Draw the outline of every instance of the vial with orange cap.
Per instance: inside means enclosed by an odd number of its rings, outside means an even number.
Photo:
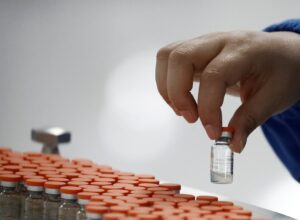
[[[223,184],[227,184],[232,183],[233,179],[233,162],[234,158],[233,153],[230,148],[229,146],[231,139],[233,135],[234,129],[230,127],[224,127],[223,126],[221,135],[214,143],[211,148],[211,163],[210,170],[211,182],[214,183]]]
[[[28,179],[25,181],[28,192],[28,194],[25,200],[25,210],[24,219],[27,220],[38,220],[43,219],[43,205],[44,195],[43,197],[45,179]]]
[[[103,220],[103,215],[108,212],[108,208],[103,206],[97,206],[91,205],[87,205],[86,208],[86,212],[87,220]]]
[[[65,185],[67,184],[63,182],[48,181],[44,183],[45,191],[45,197],[43,207],[44,205],[43,220],[57,220],[58,218],[58,209],[60,205],[61,201],[60,192],[60,188]]]
[[[78,204],[80,205],[80,209],[77,213],[77,215],[76,220],[85,220],[87,219],[86,214],[85,206],[90,202],[92,196],[96,196],[100,194],[93,192],[81,192],[77,194],[78,198]]]
[[[62,187],[61,188],[61,197],[62,201],[58,211],[59,212],[59,216],[58,220],[75,220],[77,215],[77,213],[80,209],[80,207],[77,201],[77,194],[83,190],[79,187],[73,186],[64,186]]]
[[[1,188],[0,195],[0,219],[11,220],[18,219],[20,218],[21,206],[20,198],[18,194],[18,189],[17,191],[19,181],[21,181],[21,176],[12,174],[2,174],[4,175],[0,175]]]

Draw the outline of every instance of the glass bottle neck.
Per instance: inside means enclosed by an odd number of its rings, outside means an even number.
[[[46,194],[46,198],[50,201],[54,201],[59,202],[61,199],[60,194],[50,194],[46,193],[45,196]]]
[[[29,191],[29,197],[31,198],[38,199],[43,198],[43,191]]]
[[[17,187],[13,187],[1,186],[2,188],[2,192],[13,192],[17,191]]]
[[[216,145],[223,144],[221,145],[225,144],[229,145],[229,144],[231,140],[231,138],[230,137],[226,137],[222,136],[216,140],[215,143]]]
[[[68,199],[62,198],[62,202],[64,203],[77,204],[77,199]]]

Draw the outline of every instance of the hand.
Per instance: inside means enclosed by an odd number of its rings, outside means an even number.
[[[188,122],[192,123],[200,119],[210,139],[216,139],[221,135],[222,119],[221,107],[226,92],[237,95],[241,98],[242,103],[236,111],[230,121],[229,126],[234,127],[235,131],[231,144],[231,149],[236,152],[241,152],[245,146],[247,138],[252,131],[270,117],[275,114],[283,111],[298,101],[300,97],[300,35],[290,32],[275,32],[271,33],[259,32],[237,31],[239,32],[214,33],[202,36],[191,40],[174,43],[160,49],[157,54],[156,73],[156,79],[158,90],[166,102],[172,107],[176,114],[184,117]],[[197,103],[190,92],[193,85],[193,81],[201,81]]]

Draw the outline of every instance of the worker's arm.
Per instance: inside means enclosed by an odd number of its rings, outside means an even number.
[[[234,127],[235,131],[230,148],[236,152],[241,152],[250,133],[274,115],[286,110],[299,101],[300,95],[300,35],[289,31],[284,31],[269,33],[258,31],[235,31],[209,34],[185,41],[174,43],[160,49],[157,55],[156,78],[158,90],[164,99],[177,114],[182,116],[189,122],[194,122],[200,119],[210,139],[217,139],[221,134],[222,118],[221,108],[226,91],[240,96],[242,103],[238,108],[229,122],[229,126]],[[201,81],[197,102],[190,92],[195,80]]]
[[[270,118],[262,125],[262,129],[264,133],[270,144],[278,156],[290,172],[295,179],[300,183],[300,101],[287,110]],[[282,23],[273,25],[265,29],[265,30],[269,32],[280,31],[287,31],[294,32],[300,34],[300,19],[296,19],[292,20],[289,20]],[[300,91],[300,83],[298,88]],[[300,76],[300,71],[298,73]]]

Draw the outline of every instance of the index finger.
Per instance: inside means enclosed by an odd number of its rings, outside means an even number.
[[[194,122],[198,119],[198,115],[197,104],[194,98],[190,92],[193,86],[194,76],[196,72],[201,72],[210,61],[219,53],[222,48],[222,42],[219,38],[217,39],[214,37],[209,36],[195,39],[186,42],[182,44],[172,51],[169,57],[168,63],[167,80],[167,89],[168,97],[170,101],[179,111],[181,115],[183,115],[188,122]]]

